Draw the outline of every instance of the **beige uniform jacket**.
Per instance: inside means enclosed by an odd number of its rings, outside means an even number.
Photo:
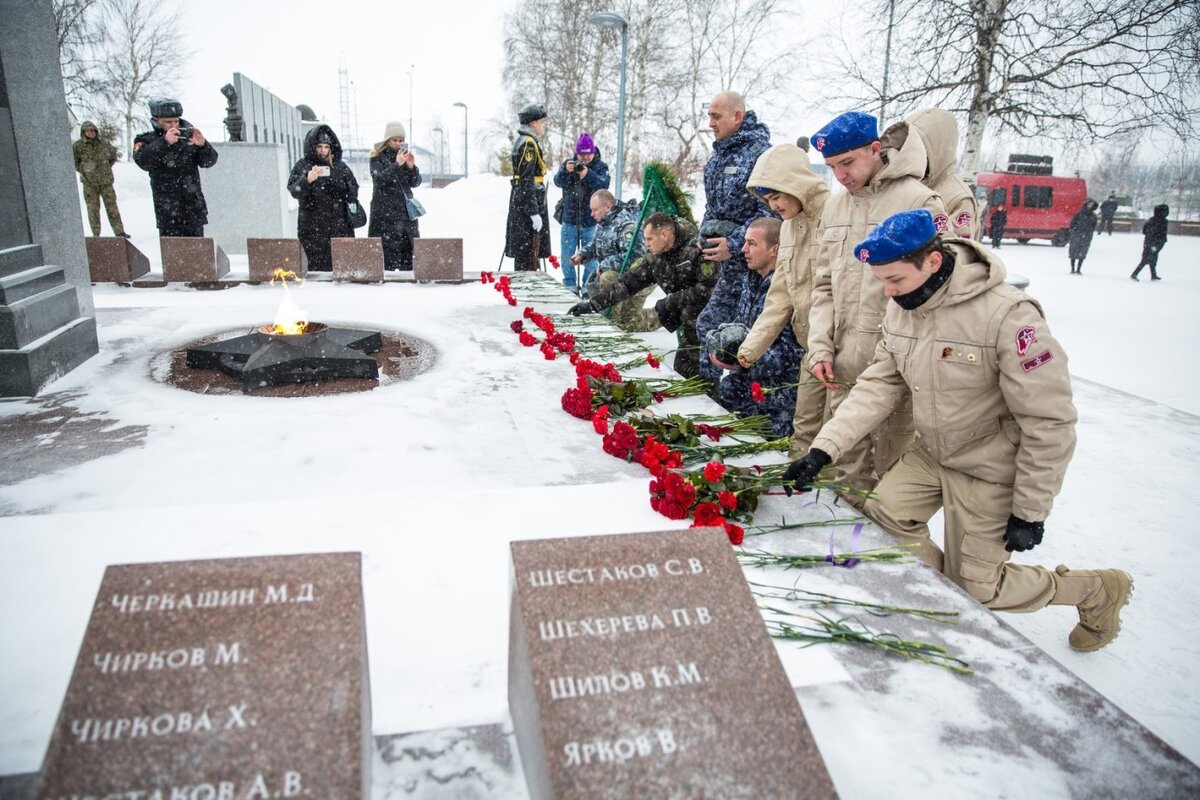
[[[768,149],[757,161],[747,183],[747,189],[762,187],[790,195],[799,200],[802,210],[795,218],[782,222],[776,270],[762,310],[738,352],[738,357],[752,364],[758,360],[790,322],[797,342],[807,349],[808,319],[813,285],[811,243],[820,217],[829,194],[828,186],[813,172],[807,153],[793,144],[781,144]]]
[[[867,185],[855,193],[837,192],[826,203],[815,237],[814,284],[809,321],[807,364],[832,360],[837,381],[852,381],[873,361],[887,302],[882,285],[867,265],[856,260],[853,250],[883,219],[902,211],[926,207],[935,217],[946,214],[940,197],[920,182],[926,163],[926,155],[919,137],[911,137],[905,150],[883,150],[886,164]]]
[[[912,131],[916,131],[926,152],[926,170],[922,182],[940,195],[946,210],[949,232],[958,237],[978,239],[979,220],[976,202],[970,187],[957,174],[958,125],[953,114],[938,108],[925,108],[912,113],[902,121],[889,127],[881,138],[884,148],[903,150]]]
[[[984,481],[1013,487],[1011,509],[996,509],[1032,522],[1047,518],[1074,450],[1076,417],[1065,353],[1049,331],[1038,302],[1004,281],[1006,272],[1002,263],[974,241],[951,239],[955,262],[951,279],[928,302],[909,312],[890,301],[876,362],[863,373],[845,401],[812,443],[837,461],[842,451],[870,433],[911,390],[918,445],[940,464]]]

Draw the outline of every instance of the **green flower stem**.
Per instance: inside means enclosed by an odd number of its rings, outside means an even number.
[[[945,648],[931,643],[903,639],[893,634],[875,632],[855,620],[843,619],[832,619],[816,611],[812,616],[796,614],[788,615],[793,619],[806,621],[800,624],[779,620],[767,620],[766,625],[771,636],[781,640],[802,642],[808,645],[823,643],[848,643],[875,647],[884,651],[947,669],[958,674],[969,675],[973,673],[968,663],[954,656]]]
[[[746,531],[746,536],[753,536],[766,535],[787,530],[806,528],[822,528],[828,526],[847,526],[866,521],[866,516],[851,517],[793,523],[787,523],[786,520],[778,524],[770,525],[757,525],[751,530]]]
[[[958,612],[911,608],[885,605],[804,590],[794,587],[780,587],[748,581],[750,586],[768,591],[751,591],[758,599],[765,601],[792,601],[812,607],[823,607],[842,606],[860,608],[873,616],[884,617],[894,614],[901,614],[944,624],[957,624]],[[760,608],[786,616],[793,612],[760,604]]]
[[[826,554],[812,555],[793,555],[774,553],[758,550],[738,549],[735,553],[742,567],[781,567],[785,569],[798,569],[824,565],[828,563]],[[862,562],[897,563],[907,563],[912,562],[912,550],[920,545],[893,545],[850,553],[835,554],[834,558],[838,561],[855,558]]]

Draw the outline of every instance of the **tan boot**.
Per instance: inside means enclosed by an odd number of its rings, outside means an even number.
[[[1069,570],[1065,565],[1058,565],[1055,570],[1058,589],[1054,602],[1058,604],[1066,603],[1076,605],[1080,621],[1070,633],[1069,642],[1073,649],[1090,652],[1100,649],[1116,638],[1120,629],[1119,612],[1128,602],[1132,593],[1133,581],[1127,573],[1114,569],[1092,570]]]

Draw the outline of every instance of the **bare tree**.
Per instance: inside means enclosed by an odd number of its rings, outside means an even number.
[[[98,0],[52,0],[64,92],[68,105],[78,113],[93,114],[97,107],[96,101],[102,94],[96,68],[97,52],[104,39],[104,30],[100,23],[97,5]]]
[[[170,92],[174,71],[181,69],[191,54],[183,48],[178,12],[170,12],[162,5],[151,0],[100,0],[104,26],[107,32],[108,42],[100,73],[106,93],[116,107],[124,126],[126,146],[131,150],[134,123],[144,121],[146,117],[142,110],[145,102],[156,94]]]
[[[868,51],[885,37],[889,6],[894,5],[892,74],[886,103],[901,114],[920,105],[933,104],[966,115],[962,170],[973,175],[978,169],[985,130],[1007,131],[1023,138],[1080,136],[1095,141],[1158,125],[1168,126],[1183,137],[1194,131],[1196,115],[1197,0],[1065,0],[1048,4],[1038,0],[878,0],[865,32],[860,29],[853,40],[844,42],[832,71],[849,77],[855,86],[842,102],[868,108],[882,95],[881,53]]]

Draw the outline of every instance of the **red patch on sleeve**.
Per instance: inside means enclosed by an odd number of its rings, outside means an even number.
[[[1035,369],[1052,360],[1053,356],[1050,351],[1044,351],[1038,355],[1021,363],[1023,370],[1027,373]]]
[[[957,215],[954,221],[955,227],[961,228],[965,228],[971,225],[973,218],[972,213],[964,211]]]
[[[1032,345],[1038,341],[1036,337],[1034,327],[1030,326],[1025,326],[1017,332],[1015,338],[1018,355],[1023,356],[1028,352]]]
[[[936,230],[940,233],[948,232],[949,227],[949,217],[945,214],[936,214],[933,219]]]

